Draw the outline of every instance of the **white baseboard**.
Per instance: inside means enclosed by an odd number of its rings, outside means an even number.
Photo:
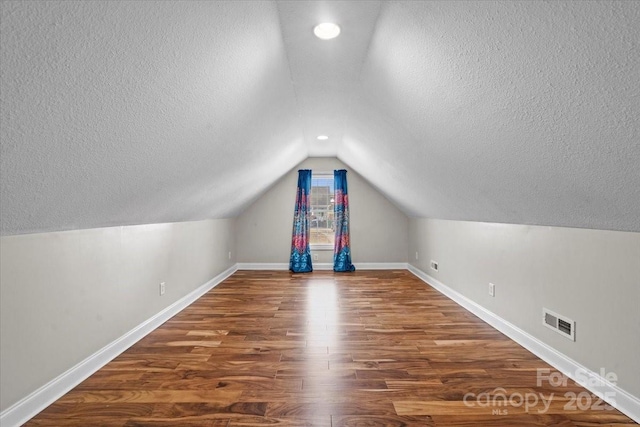
[[[514,325],[461,294],[445,285],[436,279],[410,264],[407,265],[408,270],[426,283],[516,342],[569,377],[578,382],[587,389],[598,396],[611,405],[640,424],[640,399],[634,396],[608,381],[599,374],[590,370]],[[582,378],[576,378],[576,373],[582,374]],[[612,399],[604,398],[611,395]]]
[[[0,426],[11,427],[23,424],[124,351],[227,278],[237,270],[288,270],[288,263],[238,263],[220,274],[111,343],[13,405],[0,413]],[[574,378],[571,373],[586,372],[589,378],[584,386],[598,396],[615,396],[615,401],[604,400],[636,421],[640,423],[640,399],[604,379],[597,373],[593,372],[524,331],[413,266],[405,263],[356,263],[356,269],[407,269],[426,283],[451,299],[568,376]],[[319,263],[314,265],[315,270],[332,270],[332,263]]]
[[[238,270],[289,270],[289,263],[237,263]]]
[[[400,262],[398,263],[354,263],[356,270],[406,270],[408,264]],[[238,270],[289,270],[289,263],[238,263]],[[313,262],[313,269],[319,271],[333,271],[333,263],[323,263]]]
[[[0,413],[0,426],[5,427],[19,426],[26,422],[112,360],[172,317],[181,311],[224,280],[237,270],[236,264],[153,316],[90,356],[8,408]]]
[[[401,262],[394,263],[388,262],[383,263],[354,263],[356,270],[406,270],[409,264]]]
[[[314,263],[313,264],[313,269],[319,271],[332,271],[333,269],[333,264],[331,263],[322,263],[316,262]]]

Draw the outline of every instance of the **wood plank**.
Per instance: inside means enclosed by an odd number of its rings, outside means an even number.
[[[580,393],[585,390],[571,381],[561,387],[537,386],[537,369],[550,369],[549,365],[405,271],[358,271],[344,275],[326,271],[300,275],[281,271],[239,271],[139,342],[28,422],[26,426],[104,426],[123,427],[146,426],[322,426],[554,426],[637,425],[617,410],[568,410],[564,392]],[[499,393],[509,396],[529,394],[548,397],[532,407],[514,406],[486,407],[468,399],[469,394],[495,397]]]

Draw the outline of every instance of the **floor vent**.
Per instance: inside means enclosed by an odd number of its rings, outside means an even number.
[[[573,341],[575,341],[575,322],[567,317],[559,315],[548,309],[543,308],[543,323],[544,325],[560,334]]]

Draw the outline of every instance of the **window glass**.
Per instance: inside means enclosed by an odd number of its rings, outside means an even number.
[[[334,180],[333,175],[317,174],[312,176],[311,190],[310,235],[310,245],[326,245],[333,248],[334,240]]]

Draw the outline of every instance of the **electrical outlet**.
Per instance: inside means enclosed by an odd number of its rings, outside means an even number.
[[[313,254],[313,259],[314,261],[318,261],[319,257],[318,258],[318,254]]]
[[[161,282],[159,287],[159,291],[161,296],[165,294],[166,289],[165,282]]]
[[[489,283],[489,294],[491,297],[495,297],[495,284],[491,283]]]
[[[415,260],[418,260],[419,258],[419,254],[417,250],[415,253]]]
[[[232,258],[232,253],[230,250],[228,253],[228,259],[231,260]]]
[[[437,261],[431,260],[430,263],[430,268],[435,271],[438,271],[438,265]]]

